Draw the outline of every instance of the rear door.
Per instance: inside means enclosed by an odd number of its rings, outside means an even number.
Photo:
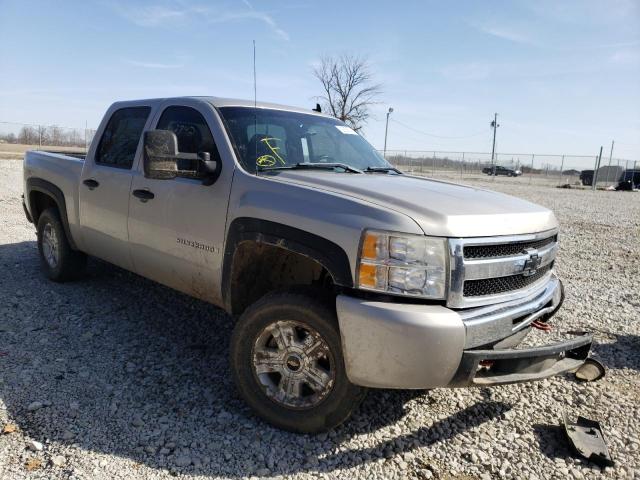
[[[142,158],[132,181],[129,212],[129,236],[135,271],[139,274],[191,295],[216,304],[222,305],[220,284],[227,209],[234,168],[234,163],[228,152],[224,157],[228,162],[223,162],[218,149],[220,145],[225,143],[222,125],[211,107],[199,102],[185,99],[183,104],[168,103],[161,107],[154,129],[174,131],[178,140],[178,148],[181,153],[195,153],[208,152],[212,158],[222,165],[220,175],[213,185],[204,185],[196,172],[197,162],[188,161],[178,165],[182,175],[174,179],[164,180],[150,179],[143,176]],[[140,199],[135,195],[138,190],[147,191],[153,198]]]
[[[128,241],[127,221],[132,173],[132,168],[135,161],[141,153],[141,135],[150,117],[152,108],[148,105],[133,105],[113,108],[96,147],[92,149],[83,168],[79,190],[79,212],[84,247],[87,253],[129,270],[133,270]]]

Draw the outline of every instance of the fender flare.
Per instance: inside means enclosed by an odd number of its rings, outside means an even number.
[[[56,203],[67,239],[70,246],[73,250],[78,250],[70,231],[68,221],[65,197],[62,191],[57,186],[50,182],[40,178],[28,178],[26,182],[26,187],[27,191],[26,200],[29,205],[29,210],[36,226],[37,227],[34,211],[34,205],[31,204],[32,200],[31,192],[40,192],[50,197]]]
[[[353,282],[349,259],[345,251],[338,245],[331,241],[317,235],[287,225],[260,219],[248,217],[240,217],[233,220],[228,230],[223,260],[222,281],[222,293],[225,304],[230,312],[231,306],[231,278],[234,256],[239,244],[245,241],[252,241],[285,249],[308,257],[322,265],[332,277],[335,284],[349,288],[353,287]]]

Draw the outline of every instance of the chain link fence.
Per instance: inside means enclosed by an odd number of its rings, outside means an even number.
[[[559,155],[546,155],[526,153],[496,153],[492,163],[491,153],[478,152],[386,150],[386,159],[402,171],[432,177],[453,180],[489,178],[493,181],[505,181],[506,176],[487,175],[487,171],[491,172],[493,166],[501,166],[518,172],[518,181],[533,184],[552,185],[591,186],[595,175],[597,187],[615,186],[623,176],[625,171],[640,168],[640,163],[633,160],[603,157],[596,175],[593,174],[599,156]],[[79,153],[86,153],[97,130],[90,128],[66,127],[57,125],[29,124],[0,121],[0,158],[22,158],[27,150],[43,150]]]
[[[386,150],[386,159],[397,168],[403,171],[435,178],[455,180],[489,178],[493,181],[505,181],[506,175],[490,175],[496,166],[502,166],[516,173],[519,182],[552,186],[562,185],[581,186],[592,186],[598,156],[554,155],[523,153],[496,153],[492,162],[491,153],[477,152],[427,151],[393,150]],[[600,162],[596,182],[597,187],[615,186],[621,179],[626,170],[640,168],[640,162],[615,157],[610,159],[603,156]]]
[[[22,158],[26,150],[44,150],[64,152],[86,153],[95,134],[96,129],[58,126],[60,125],[27,124],[11,122],[0,122],[0,158]]]

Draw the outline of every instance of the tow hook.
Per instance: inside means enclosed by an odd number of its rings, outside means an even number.
[[[549,323],[543,322],[539,320],[535,320],[530,324],[535,328],[544,331],[551,331],[553,328]]]

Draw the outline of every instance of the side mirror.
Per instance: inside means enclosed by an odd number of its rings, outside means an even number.
[[[143,164],[145,177],[153,179],[171,179],[176,177],[178,173],[177,163],[178,155],[178,144],[176,134],[167,130],[152,130],[144,132],[143,142],[144,150],[144,155]]]
[[[218,161],[212,160],[209,152],[189,153],[179,153],[178,148],[178,141],[175,133],[168,130],[152,130],[144,133],[143,141],[144,149],[144,155],[143,164],[145,178],[162,180],[171,179],[181,176],[202,179],[203,185],[212,185],[220,175],[220,165]]]

